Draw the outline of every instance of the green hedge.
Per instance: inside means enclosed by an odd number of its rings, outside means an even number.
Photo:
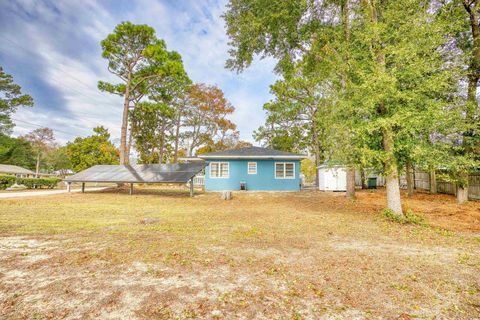
[[[0,175],[0,189],[2,190],[7,188],[14,184],[16,180],[16,177],[12,175]]]
[[[52,189],[63,179],[57,178],[19,178],[16,180],[17,184],[21,184],[26,186],[26,187],[30,189],[35,188],[39,188],[46,187]]]

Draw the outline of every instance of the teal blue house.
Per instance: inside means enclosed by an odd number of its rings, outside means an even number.
[[[303,155],[265,148],[255,147],[248,147],[204,154],[197,157],[206,161],[207,165],[205,169],[205,190],[210,191],[249,190],[247,191],[299,191],[301,186],[300,171],[300,160],[306,157]]]

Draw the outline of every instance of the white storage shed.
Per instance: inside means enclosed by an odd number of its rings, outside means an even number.
[[[332,166],[322,165],[317,168],[318,172],[319,180],[319,190],[324,191],[346,191],[347,179],[347,167],[339,165]]]

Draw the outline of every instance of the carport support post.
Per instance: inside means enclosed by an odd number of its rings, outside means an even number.
[[[194,187],[193,178],[191,178],[190,181],[190,197],[193,197],[194,195]]]
[[[85,191],[85,182],[82,182],[81,192],[84,193]]]
[[[132,195],[133,193],[133,183],[130,183],[130,185],[129,194]]]

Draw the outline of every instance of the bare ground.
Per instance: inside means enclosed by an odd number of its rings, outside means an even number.
[[[0,204],[0,318],[17,319],[303,319],[480,319],[480,236],[479,231],[480,203],[456,206],[453,197],[418,195],[406,201],[408,208],[424,216],[431,227],[402,225],[387,221],[377,213],[384,206],[382,192],[359,192],[357,201],[349,202],[339,193],[235,193],[232,201],[222,201],[217,194],[203,194],[191,199],[176,190],[167,193],[149,189],[130,197],[119,191],[51,196],[43,198],[2,200]]]

